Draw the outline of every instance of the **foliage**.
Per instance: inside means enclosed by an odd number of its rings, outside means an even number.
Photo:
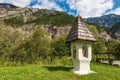
[[[66,43],[66,38],[65,36],[57,37],[51,40],[50,41],[48,32],[41,28],[43,27],[40,26],[35,29],[31,31],[33,31],[31,35],[32,36],[26,37],[22,36],[20,32],[9,26],[7,29],[5,25],[4,25],[0,27],[1,34],[0,35],[0,46],[1,44],[0,49],[1,65],[8,66],[15,65],[13,66],[20,65],[31,64],[35,63],[40,60],[44,61],[43,62],[43,63],[56,62],[53,60],[57,58],[55,57],[62,58],[64,56],[69,56],[70,54],[70,44],[66,44],[65,41]]]
[[[97,41],[97,42],[93,44],[93,53],[95,53],[98,54],[96,53],[106,52],[106,48],[105,44],[103,40],[101,40]]]
[[[8,59],[7,56],[12,54],[13,47],[12,49],[13,46],[18,46],[18,44],[21,40],[21,38],[22,34],[21,36],[19,31],[14,31],[14,29],[8,26],[9,27],[6,27],[2,24],[4,23],[1,23],[0,30],[0,57],[2,60],[1,59],[2,63]]]
[[[24,21],[23,16],[18,16],[20,17],[14,17],[6,19],[4,19],[5,24],[8,25],[12,26],[13,27],[19,27],[23,25],[24,23]]]
[[[120,51],[120,41],[117,45],[116,43],[115,51],[119,53]]]
[[[35,20],[29,21],[26,23],[32,23],[43,24],[47,25],[46,24],[58,26],[63,26],[72,25],[74,21],[75,17],[74,18],[71,14],[71,16],[66,13],[62,12],[54,11],[55,12],[49,11],[44,10],[42,11],[43,10],[39,11],[33,14],[33,15],[37,17],[37,19]],[[44,11],[44,12],[43,13],[43,11]],[[41,13],[41,14],[40,15],[40,13]]]
[[[36,54],[36,58],[39,57],[46,58],[47,56],[48,54],[49,56],[50,50],[50,41],[48,37],[49,37],[49,34],[44,30],[40,27],[38,27],[35,31],[32,37],[31,36],[31,40],[29,42],[30,46],[28,45],[26,49],[28,51],[31,51],[27,53],[31,53],[32,52],[35,56]],[[29,49],[30,49],[31,50],[29,50]]]
[[[34,32],[32,37],[23,41],[19,46],[14,49],[13,53],[17,53],[16,56],[17,57],[21,57],[20,61],[21,59],[22,61],[21,62],[25,60],[26,61],[28,62],[26,63],[32,64],[30,63],[35,63],[35,59],[36,60],[40,58],[45,58],[49,55],[50,51],[50,42],[48,38],[48,33],[40,27],[38,27]]]
[[[0,31],[0,56],[1,64],[3,65],[7,65],[7,66],[11,65],[15,65],[19,64],[19,63],[23,65],[25,63],[32,64],[30,63],[35,63],[35,59],[36,60],[39,58],[44,58],[51,54],[50,49],[50,40],[48,39],[48,35],[49,36],[47,32],[40,27],[36,28],[34,31],[32,36],[30,37],[26,37],[22,36],[20,32],[9,26],[6,27],[4,24],[3,27],[1,22]]]
[[[107,32],[108,34],[110,32],[110,28],[108,27],[101,26],[97,24],[86,22],[91,26],[95,26],[96,29],[99,30],[101,29]],[[93,31],[94,33],[94,30]]]
[[[51,45],[53,49],[52,57],[53,55],[55,58],[55,56],[59,57],[66,56],[70,56],[70,44],[66,43],[66,37],[64,36],[60,36],[62,37],[57,37],[52,40],[52,45]]]
[[[107,51],[110,52],[116,52],[115,49],[115,48],[118,43],[117,41],[113,40],[111,41],[109,41],[105,43],[107,47]]]
[[[89,28],[92,33],[93,31],[93,35],[98,39],[99,38],[98,35],[99,32],[96,26],[89,24],[88,23],[88,28]]]
[[[111,41],[106,42],[107,50],[109,52],[115,53],[119,53],[119,54],[114,54],[114,55],[116,59],[120,59],[120,46],[120,42],[118,41],[113,40]]]

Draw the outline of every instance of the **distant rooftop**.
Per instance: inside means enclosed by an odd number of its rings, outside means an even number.
[[[96,38],[95,37],[89,29],[84,21],[81,17],[82,16],[78,15],[75,22],[74,23],[71,29],[67,38],[67,42],[76,41],[74,40],[79,40],[92,41],[96,41]]]

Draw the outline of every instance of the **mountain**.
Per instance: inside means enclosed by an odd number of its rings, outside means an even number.
[[[114,24],[110,30],[110,35],[115,39],[120,40],[120,22],[116,23],[115,26]]]
[[[39,26],[40,25],[49,32],[51,38],[54,38],[55,36],[68,35],[69,32],[75,20],[75,17],[64,12],[55,11],[51,10],[42,9],[32,8],[21,8],[7,9],[9,10],[2,8],[1,7],[0,16],[0,21],[3,25],[4,26],[8,26],[14,29],[14,30],[18,30],[18,31],[22,32],[21,35],[27,35],[25,36],[31,35],[31,34],[30,30]],[[88,25],[91,30],[95,35],[98,39],[102,39],[106,41],[107,41],[112,38],[102,29],[103,28],[97,27],[98,26],[92,24],[88,24]]]
[[[8,9],[13,8],[17,8],[17,6],[7,3],[0,3],[0,8],[4,8]]]
[[[120,15],[112,14],[107,14],[109,15],[104,15],[100,17],[86,18],[85,21],[87,22],[96,24],[102,26],[111,28],[109,27],[111,27],[115,24],[119,22],[120,22]]]

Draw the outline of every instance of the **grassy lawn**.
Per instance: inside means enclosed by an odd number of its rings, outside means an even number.
[[[77,75],[71,72],[70,69],[72,69],[72,67],[56,66],[44,66],[34,65],[28,66],[14,67],[10,67],[0,68],[0,80],[120,80],[120,67],[114,66],[105,65],[101,64],[93,63],[91,65],[91,69],[97,73],[95,73],[87,75],[82,75],[84,76]]]

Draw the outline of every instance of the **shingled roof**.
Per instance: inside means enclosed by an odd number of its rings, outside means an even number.
[[[95,37],[89,29],[84,21],[81,17],[82,16],[78,15],[75,22],[74,23],[71,29],[67,38],[67,42],[76,41],[74,40],[79,40],[92,41],[96,41],[96,38]]]

